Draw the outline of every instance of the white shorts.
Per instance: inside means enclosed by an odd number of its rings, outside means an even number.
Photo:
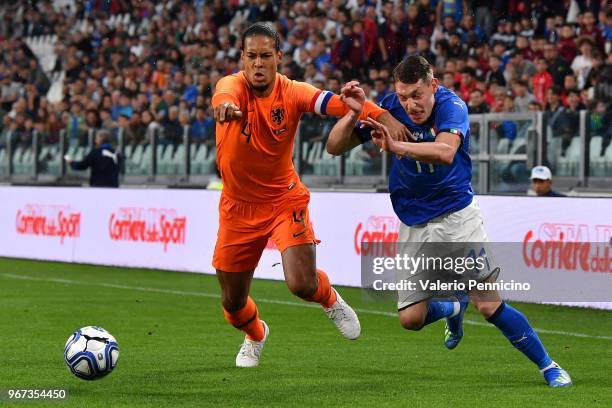
[[[416,244],[427,243],[449,243],[449,246],[462,247],[466,253],[473,248],[478,253],[485,249],[486,256],[490,258],[490,251],[480,244],[477,249],[468,245],[464,247],[460,244],[469,242],[480,243],[487,243],[488,241],[477,201],[473,199],[469,205],[461,210],[436,217],[425,224],[410,226],[401,223],[398,240],[398,254],[406,254],[415,257],[423,253]],[[441,292],[423,288],[420,283],[429,280],[433,281],[440,276],[429,270],[415,271],[396,270],[396,281],[415,281],[414,290],[398,290],[398,310],[405,309],[411,305],[437,296],[446,297]],[[471,276],[479,282],[488,280],[499,269],[493,268],[485,268]],[[428,256],[437,255],[443,256],[443,253],[437,254],[431,252],[432,245],[427,245]],[[435,247],[443,249],[442,245]]]
[[[475,198],[468,206],[461,210],[436,217],[425,224],[410,226],[401,223],[399,232],[398,243],[413,242],[489,242],[485,232],[479,206]]]

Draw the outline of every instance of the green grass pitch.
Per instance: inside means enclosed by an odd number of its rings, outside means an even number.
[[[6,259],[0,259],[0,388],[67,389],[70,398],[60,402],[0,402],[0,406],[139,407],[219,406],[224,407],[341,407],[551,407],[612,406],[612,316],[611,312],[524,304],[517,305],[537,328],[552,357],[571,373],[575,385],[568,389],[548,389],[537,369],[509,344],[495,328],[488,327],[471,306],[468,310],[464,338],[457,350],[447,351],[443,346],[443,322],[438,322],[417,333],[402,330],[394,314],[394,303],[367,301],[359,289],[339,288],[344,298],[357,309],[362,325],[362,337],[355,342],[343,339],[317,305],[310,305],[290,295],[283,282],[255,280],[251,292],[263,317],[270,325],[271,333],[258,369],[236,369],[233,363],[243,336],[224,321],[219,301],[216,277],[206,275]],[[71,375],[63,362],[63,345],[73,330],[86,325],[98,325],[110,331],[118,339],[121,355],[115,372],[98,381],[86,382]]]

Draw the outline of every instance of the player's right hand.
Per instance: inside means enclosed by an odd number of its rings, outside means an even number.
[[[223,103],[214,108],[213,114],[215,122],[223,123],[242,118],[242,113],[239,108],[239,107],[232,103]]]
[[[397,147],[397,141],[394,140],[391,135],[388,128],[383,124],[373,119],[368,117],[363,121],[363,124],[371,128],[372,130],[371,134],[372,142],[383,151],[399,154]]]
[[[382,114],[376,119],[381,123],[386,126],[393,140],[403,142],[407,142],[416,141],[416,139],[405,125],[404,125],[396,119],[387,111]]]

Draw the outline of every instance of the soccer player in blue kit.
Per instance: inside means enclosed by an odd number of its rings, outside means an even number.
[[[389,189],[394,210],[401,222],[398,243],[446,242],[488,242],[479,210],[471,185],[472,166],[469,154],[469,122],[466,104],[453,92],[439,85],[439,81],[434,77],[431,65],[423,57],[411,56],[402,61],[394,70],[395,91],[384,98],[380,104],[411,131],[414,142],[397,141],[392,138],[385,126],[371,119],[358,123],[357,118],[365,101],[365,94],[356,82],[349,82],[343,88],[343,99],[352,110],[339,120],[330,133],[326,148],[330,154],[341,154],[369,140],[394,155],[389,180]],[[522,313],[503,301],[497,291],[472,291],[468,294],[458,294],[455,301],[434,300],[435,293],[423,290],[398,292],[398,312],[401,325],[408,330],[417,330],[446,317],[445,346],[454,350],[463,336],[463,316],[470,300],[486,320],[497,327],[515,348],[537,365],[550,387],[566,387],[572,384],[569,374],[551,359],[538,336]],[[483,282],[494,282],[497,276],[496,272],[484,271],[478,278]]]

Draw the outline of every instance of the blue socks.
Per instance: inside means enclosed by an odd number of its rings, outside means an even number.
[[[426,326],[440,319],[448,317],[452,315],[454,310],[454,301],[432,301],[429,302],[427,314],[424,322],[421,328]]]
[[[520,351],[539,367],[539,369],[544,369],[553,363],[539,338],[530,325],[527,319],[523,314],[506,303],[502,303],[493,315],[487,320],[498,328],[511,343],[514,347]]]

